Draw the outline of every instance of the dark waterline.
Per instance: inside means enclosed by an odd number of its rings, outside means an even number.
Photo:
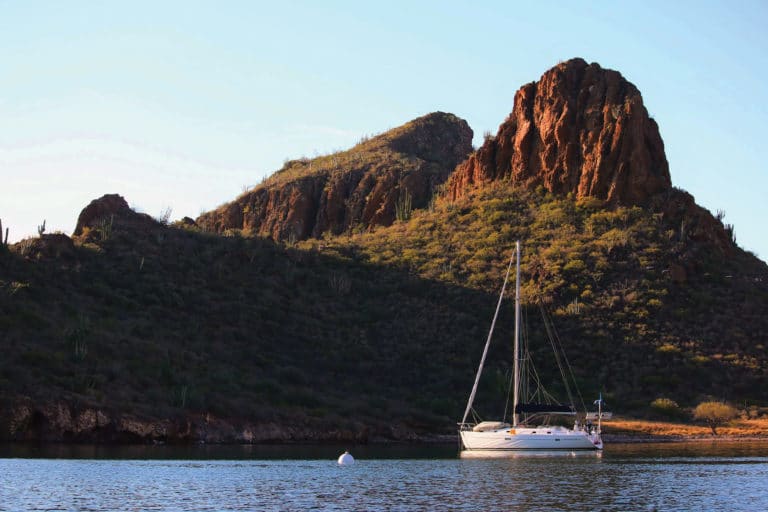
[[[448,444],[338,445],[331,444],[317,445],[301,444],[279,445],[126,445],[58,444],[54,443],[40,444],[13,443],[0,445],[0,458],[23,458],[117,460],[334,460],[344,451],[349,450],[359,459],[437,459],[456,458],[458,453],[458,444]]]
[[[459,457],[458,443],[426,444],[395,444],[351,445],[337,444],[311,445],[307,444],[273,445],[118,445],[37,443],[0,443],[0,458],[38,459],[135,460],[334,460],[347,449],[359,460],[382,459],[454,459]],[[631,443],[609,444],[603,452],[596,455],[602,458],[655,458],[664,459],[676,457],[768,457],[768,441],[696,441],[675,443]]]

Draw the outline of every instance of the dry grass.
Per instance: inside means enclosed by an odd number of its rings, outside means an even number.
[[[605,433],[612,434],[634,436],[639,436],[697,438],[712,437],[711,430],[706,426],[667,422],[640,420],[619,418],[603,422]],[[761,418],[757,419],[738,419],[718,428],[718,437],[768,437],[768,418]]]

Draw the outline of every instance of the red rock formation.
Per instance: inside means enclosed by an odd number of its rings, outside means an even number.
[[[140,232],[158,228],[161,224],[147,214],[136,212],[130,208],[124,198],[117,194],[107,194],[93,201],[81,211],[72,237],[78,242],[103,240],[111,236],[103,233],[97,235],[96,231],[107,229],[101,224],[107,224],[110,232],[124,231],[127,229]]]
[[[123,197],[117,194],[107,194],[93,201],[80,212],[73,236],[78,236],[83,233],[83,229],[87,226],[92,226],[97,222],[114,214],[130,209],[128,204]]]
[[[500,127],[496,136],[487,138],[482,147],[459,166],[449,180],[448,195],[453,199],[463,196],[473,186],[490,181],[509,178],[516,183],[542,185],[551,192],[572,193],[577,197],[592,196],[606,200],[611,204],[642,204],[651,196],[671,187],[668,165],[657,124],[648,116],[639,91],[616,71],[602,69],[598,64],[587,64],[583,59],[573,59],[558,65],[546,72],[539,81],[527,84],[516,93],[512,112]]]
[[[266,183],[215,210],[201,215],[195,222],[205,229],[220,232],[233,228],[279,240],[319,237],[326,232],[338,234],[357,226],[365,228],[375,225],[391,225],[396,217],[396,202],[409,194],[414,209],[426,206],[436,188],[444,182],[458,163],[465,159],[471,150],[472,132],[466,122],[451,114],[438,112],[421,117],[361,144],[346,152],[313,160],[289,162]],[[294,172],[295,178],[284,178],[290,172]]]

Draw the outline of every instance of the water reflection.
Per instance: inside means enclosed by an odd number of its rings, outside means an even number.
[[[572,451],[564,450],[474,450],[470,451],[463,451],[459,454],[461,459],[516,459],[539,458],[602,458],[602,452],[597,450],[576,450]]]
[[[695,441],[678,443],[674,442],[668,443],[633,443],[606,445],[604,452],[611,457],[648,458],[668,459],[674,457],[691,457],[695,458],[708,457],[768,457],[768,441],[710,441]]]
[[[0,448],[0,461],[0,510],[62,509],[67,510],[309,510],[480,510],[501,508],[509,510],[768,510],[768,443],[703,443],[680,445],[609,445],[603,453],[588,452],[487,459],[459,459],[458,446],[302,446],[236,447],[228,446],[184,447],[153,446],[123,447],[6,445]],[[336,457],[347,447],[358,459],[354,466],[337,466]],[[20,458],[24,454],[33,454],[34,458]]]

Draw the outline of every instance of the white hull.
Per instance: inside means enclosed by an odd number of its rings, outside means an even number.
[[[602,450],[602,441],[599,435],[595,433],[591,434],[583,430],[572,430],[561,427],[541,427],[535,428],[525,427],[507,428],[483,432],[465,431],[460,431],[462,443],[465,450],[498,451],[533,450]]]

